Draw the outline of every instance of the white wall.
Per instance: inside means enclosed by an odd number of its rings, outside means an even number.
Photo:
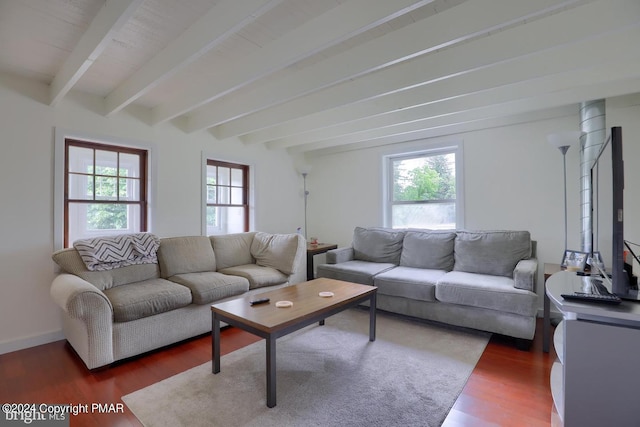
[[[579,130],[579,113],[576,105],[576,115],[535,122],[476,131],[387,147],[380,147],[307,157],[312,170],[308,178],[310,215],[308,232],[323,241],[349,246],[354,226],[382,226],[381,174],[382,156],[402,148],[410,151],[436,143],[459,139],[464,140],[464,177],[465,229],[501,229],[528,230],[538,243],[537,255],[540,261],[538,294],[542,295],[543,263],[560,263],[564,247],[563,178],[561,153],[547,143],[546,134],[568,130]],[[640,167],[633,166],[635,161],[640,162],[640,103],[637,96],[607,100],[607,126],[623,125],[624,145],[624,156],[626,160],[625,223],[625,238],[640,243]],[[567,154],[568,230],[568,247],[579,250],[581,241],[579,144],[576,143]],[[610,232],[610,226],[601,228],[601,233]],[[316,264],[324,261],[317,257]]]
[[[54,109],[47,105],[47,87],[8,76],[0,76],[0,187],[1,191],[0,224],[0,353],[61,338],[59,313],[49,296],[49,286],[55,274],[51,256],[53,249],[53,223],[54,129],[58,127],[105,137],[145,142],[152,147],[157,180],[153,203],[153,232],[162,237],[181,235],[200,235],[201,226],[201,155],[203,151],[213,157],[252,165],[255,185],[255,229],[271,232],[292,233],[303,222],[302,179],[296,172],[291,158],[284,151],[270,151],[259,146],[248,147],[237,140],[217,141],[208,131],[188,135],[171,123],[152,127],[127,112],[108,119],[101,115],[101,100],[94,97],[71,95]]]

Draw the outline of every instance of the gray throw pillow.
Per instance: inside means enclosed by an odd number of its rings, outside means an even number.
[[[251,256],[251,246],[256,232],[244,232],[240,233],[235,233],[224,235],[215,235],[210,237],[215,255],[217,269],[221,270],[226,268],[255,263],[255,259]]]
[[[295,274],[296,268],[296,257],[300,236],[297,234],[270,234],[261,232],[257,232],[254,237],[250,250],[252,255],[256,260],[256,264],[260,266],[273,268],[287,275]]]
[[[531,254],[531,240],[529,231],[459,231],[455,240],[454,255],[455,259],[454,270],[475,273],[511,277],[518,261],[530,258]]]
[[[380,228],[368,228],[356,227],[354,231],[353,243],[354,255],[354,259],[363,261],[387,263],[399,264],[402,248],[402,243],[404,236],[404,231],[400,231]]]
[[[456,232],[442,231],[414,231],[410,230],[405,233],[402,252],[400,261],[400,265],[408,267],[452,271],[454,263],[454,243],[456,236]]]

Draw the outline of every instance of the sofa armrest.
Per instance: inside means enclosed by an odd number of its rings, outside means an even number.
[[[331,250],[326,253],[326,262],[329,264],[336,264],[353,260],[354,258],[354,251],[352,247],[345,247],[343,248],[339,248]]]
[[[514,272],[514,287],[520,289],[536,292],[536,279],[538,263],[538,259],[532,258],[531,259],[521,260],[517,263]]]
[[[59,275],[53,280],[50,291],[52,299],[63,310],[63,328],[66,339],[72,346],[88,368],[92,369],[109,364],[114,361],[113,344],[113,308],[111,303],[102,291],[90,283],[75,275],[65,273]]]
[[[59,306],[72,318],[87,320],[88,317],[94,317],[102,313],[112,316],[113,308],[111,303],[104,293],[93,285],[81,278],[74,275],[65,273],[59,275],[53,280],[50,291],[51,296],[55,303]]]

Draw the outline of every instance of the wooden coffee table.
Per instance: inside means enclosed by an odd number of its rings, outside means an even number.
[[[370,305],[369,341],[375,341],[376,313],[376,295],[377,287],[324,278],[314,280],[254,295],[241,297],[211,306],[212,314],[212,371],[215,375],[220,372],[220,325],[221,321],[266,339],[267,406],[271,408],[276,405],[276,339],[316,322],[323,325],[326,318],[369,299]],[[270,302],[251,306],[249,301],[259,297],[270,298]],[[274,305],[278,301],[291,301],[294,306],[287,308],[279,308]],[[334,292],[334,297],[320,297],[319,292]]]

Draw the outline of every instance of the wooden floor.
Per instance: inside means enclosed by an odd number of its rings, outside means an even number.
[[[91,411],[91,404],[119,404],[122,396],[211,360],[211,336],[203,336],[92,372],[87,370],[66,341],[60,341],[0,356],[0,403],[34,403],[89,404],[89,413],[71,417],[71,426],[141,426],[125,405],[124,411],[108,414]],[[549,373],[556,353],[543,354],[541,341],[542,324],[539,319],[536,337],[530,352],[518,351],[510,339],[494,336],[491,340],[444,424],[444,427],[473,426],[549,426],[552,401],[549,389]],[[234,328],[225,328],[221,335],[222,355],[259,340],[252,335]]]
[[[550,426],[553,403],[550,390],[549,377],[551,367],[556,357],[552,342],[550,353],[543,353],[542,348],[542,319],[538,319],[536,335],[530,351],[520,351],[515,348],[513,340],[503,337],[493,336],[476,366],[463,391],[457,400],[442,427],[453,427],[470,426],[477,427],[492,426],[527,427]]]

